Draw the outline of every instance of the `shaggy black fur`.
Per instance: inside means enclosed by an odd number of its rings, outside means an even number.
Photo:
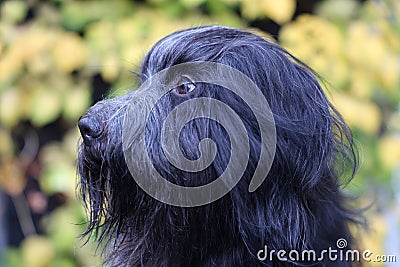
[[[277,144],[273,165],[265,181],[254,193],[248,193],[248,186],[260,153],[260,134],[254,115],[244,101],[227,89],[214,85],[198,83],[192,93],[186,93],[184,87],[181,96],[172,91],[158,102],[146,129],[148,153],[158,171],[167,179],[177,184],[191,186],[206,184],[215,179],[222,173],[230,156],[229,138],[221,125],[212,120],[200,119],[193,120],[184,128],[179,141],[182,150],[189,160],[199,157],[197,146],[200,140],[206,137],[211,138],[217,144],[218,152],[213,164],[200,173],[191,173],[178,170],[166,160],[160,144],[160,131],[165,116],[179,103],[199,96],[215,98],[231,106],[244,121],[250,140],[250,159],[245,173],[240,181],[230,193],[210,204],[192,208],[177,207],[162,203],[147,195],[136,183],[128,171],[122,150],[121,138],[124,113],[130,100],[135,92],[119,97],[102,101],[93,106],[80,120],[79,125],[83,138],[79,153],[78,168],[80,179],[80,194],[89,212],[89,225],[84,235],[93,236],[100,243],[105,244],[105,261],[108,266],[350,266],[354,263],[339,260],[331,261],[326,257],[321,262],[299,261],[280,261],[275,253],[272,260],[259,261],[256,253],[267,245],[268,250],[299,250],[313,249],[319,252],[327,248],[337,249],[336,242],[340,237],[348,241],[347,249],[353,249],[355,245],[348,224],[357,223],[360,217],[349,207],[340,187],[348,182],[355,174],[358,163],[351,132],[340,115],[327,99],[312,70],[279,46],[246,31],[224,27],[213,26],[189,29],[171,34],[158,42],[145,57],[141,68],[140,77],[142,82],[163,69],[183,62],[210,61],[225,64],[242,72],[252,79],[262,91],[272,110],[276,126]]]

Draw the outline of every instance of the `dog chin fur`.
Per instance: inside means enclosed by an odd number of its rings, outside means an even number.
[[[163,177],[176,184],[188,186],[197,186],[214,180],[223,172],[231,155],[228,135],[216,121],[200,119],[192,121],[183,129],[179,143],[183,154],[189,159],[195,159],[200,156],[197,147],[201,139],[210,138],[217,144],[218,151],[215,159],[209,167],[199,173],[190,173],[179,170],[170,164],[163,154],[160,137],[163,120],[173,107],[191,98],[206,97],[217,99],[232,107],[242,119],[249,137],[250,151],[249,162],[241,180],[228,194],[216,201],[203,206],[188,208],[173,206],[160,202],[147,194],[138,186],[127,168],[122,147],[122,132],[124,115],[135,91],[124,96],[104,100],[91,107],[83,117],[93,119],[101,129],[101,134],[88,145],[84,141],[80,144],[78,160],[79,193],[88,211],[88,226],[83,235],[95,239],[103,248],[105,265],[111,266],[351,266],[355,263],[344,261],[299,262],[281,261],[274,255],[272,259],[261,261],[257,258],[257,252],[267,246],[269,250],[314,250],[319,252],[330,247],[335,249],[337,240],[342,237],[348,241],[347,249],[354,249],[356,245],[348,228],[353,224],[358,224],[362,219],[358,212],[350,207],[348,199],[341,190],[353,177],[358,167],[357,155],[351,132],[337,111],[328,100],[313,71],[299,60],[277,45],[246,31],[225,27],[210,26],[189,29],[173,33],[157,42],[144,58],[140,73],[140,79],[142,83],[163,69],[182,63],[199,61],[216,62],[235,68],[249,77],[260,89],[268,102],[274,117],[276,129],[276,152],[271,169],[265,180],[256,191],[249,193],[248,186],[259,158],[261,143],[260,134],[254,115],[246,104],[236,95],[225,88],[216,85],[199,83],[192,95],[186,97],[168,94],[157,102],[152,121],[139,121],[139,129],[148,129],[146,145],[154,166]]]

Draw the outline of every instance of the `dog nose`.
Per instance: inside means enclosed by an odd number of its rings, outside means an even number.
[[[79,120],[78,125],[81,134],[83,138],[85,144],[89,145],[92,141],[100,136],[103,130],[100,123],[96,118],[92,117],[84,117]]]

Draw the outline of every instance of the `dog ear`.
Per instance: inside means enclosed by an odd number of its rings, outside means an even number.
[[[352,179],[358,165],[357,153],[351,132],[342,118],[329,101],[318,81],[320,77],[307,66],[283,49],[271,43],[259,43],[261,48],[250,52],[254,56],[246,58],[246,64],[234,61],[234,67],[238,68],[252,79],[262,91],[268,102],[274,117],[277,136],[277,147],[273,164],[266,180],[253,194],[249,194],[249,200],[244,199],[245,186],[240,183],[231,196],[238,221],[239,232],[246,244],[255,244],[254,240],[270,244],[271,249],[304,249],[317,246],[322,247],[335,246],[337,240],[341,235],[350,242],[351,238],[348,229],[347,223],[355,220],[358,214],[349,210],[346,206],[346,198],[338,191],[343,179]],[[343,178],[347,173],[349,178]],[[250,66],[257,66],[256,70]]]

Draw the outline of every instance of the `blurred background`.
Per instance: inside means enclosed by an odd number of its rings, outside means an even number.
[[[367,266],[399,266],[400,258],[400,31],[400,1],[396,0],[206,0],[69,1],[54,0],[50,1],[29,0],[25,1],[0,1],[0,266],[61,266],[101,266],[92,243],[82,247],[84,242],[77,237],[85,226],[85,213],[76,197],[76,156],[79,137],[77,121],[89,106],[103,98],[123,94],[137,87],[138,82],[132,72],[138,70],[142,57],[156,40],[176,30],[202,25],[216,24],[244,28],[274,40],[311,66],[328,81],[329,96],[342,113],[354,132],[362,157],[362,165],[357,176],[346,189],[348,193],[357,196],[360,207],[373,204],[366,214],[370,222],[370,231],[361,233],[360,245],[376,254],[397,255],[397,263],[371,263]]]

